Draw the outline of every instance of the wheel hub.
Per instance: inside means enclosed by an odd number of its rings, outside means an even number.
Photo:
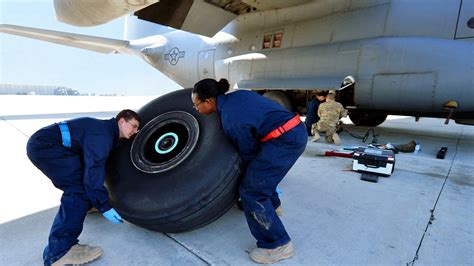
[[[191,114],[181,111],[173,111],[158,116],[146,124],[140,131],[132,143],[131,152],[131,160],[135,167],[140,170],[147,173],[156,173],[165,171],[174,168],[187,158],[196,145],[199,134],[199,126],[197,121]]]

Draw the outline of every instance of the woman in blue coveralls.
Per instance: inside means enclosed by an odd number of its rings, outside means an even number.
[[[64,192],[61,198],[61,204],[52,226],[47,245],[43,253],[44,265],[84,264],[98,258],[103,253],[101,248],[78,244],[78,238],[83,228],[83,224],[87,211],[93,207],[97,208],[107,220],[115,224],[123,222],[120,216],[108,203],[108,190],[104,187],[105,169],[105,162],[112,149],[117,146],[121,138],[129,139],[137,133],[140,121],[138,114],[131,110],[122,110],[114,119],[102,120],[84,117],[50,125],[39,130],[30,137],[27,144],[27,154],[32,163],[44,173],[56,187]]]
[[[259,263],[273,263],[291,257],[294,253],[291,240],[275,211],[281,205],[276,188],[304,150],[307,142],[307,135],[305,127],[298,115],[293,114],[274,102],[254,92],[248,91],[241,91],[225,94],[229,89],[229,84],[226,79],[222,79],[218,82],[213,79],[204,79],[195,84],[192,94],[192,101],[195,109],[205,115],[218,112],[225,135],[236,145],[244,162],[244,175],[239,188],[239,192],[247,222],[251,232],[257,241],[257,247],[250,254],[251,259]]]

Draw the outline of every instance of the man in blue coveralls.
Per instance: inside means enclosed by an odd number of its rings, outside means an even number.
[[[308,136],[313,136],[312,131],[311,133],[312,126],[313,124],[318,122],[320,118],[318,114],[318,109],[320,104],[325,102],[327,97],[328,91],[318,91],[316,94],[316,98],[311,99],[308,103],[307,106],[307,113],[306,117],[305,124],[307,131]]]
[[[100,211],[106,219],[115,224],[123,222],[120,216],[108,203],[108,192],[104,185],[106,160],[114,147],[118,145],[120,138],[128,139],[138,132],[140,117],[136,112],[127,109],[122,111],[114,118],[103,120],[85,117],[58,123],[42,128],[32,135],[27,144],[27,154],[32,163],[46,175],[52,182],[54,186],[64,192],[61,198],[61,204],[52,226],[48,243],[43,254],[44,265],[83,264],[94,260],[101,256],[102,248],[78,244],[78,238],[83,228],[83,224],[87,211],[93,207]]]
[[[217,112],[219,116],[224,133],[236,146],[244,162],[244,173],[239,188],[239,193],[247,222],[251,232],[257,241],[257,247],[251,251],[250,258],[255,262],[268,264],[292,257],[294,252],[291,240],[275,210],[280,207],[280,201],[276,188],[304,150],[307,142],[307,134],[305,128],[298,115],[293,114],[278,104],[254,92],[240,90],[227,94],[230,85],[226,79],[222,79],[218,82],[213,79],[204,79],[195,84],[192,94],[192,101],[195,109],[201,113],[206,115]]]

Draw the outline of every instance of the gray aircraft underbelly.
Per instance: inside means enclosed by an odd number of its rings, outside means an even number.
[[[457,112],[465,112],[474,110],[474,104],[471,100],[474,96],[474,55],[473,42],[467,41],[419,37],[383,37],[324,45],[318,45],[301,48],[300,47],[266,52],[267,60],[256,60],[249,64],[249,78],[253,79],[325,77],[342,77],[348,75],[358,76],[354,98],[357,107],[362,108],[392,111],[442,112],[447,101],[456,101],[459,105]],[[228,72],[242,72],[242,65],[236,64]]]

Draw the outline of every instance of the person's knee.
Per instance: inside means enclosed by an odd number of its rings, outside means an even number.
[[[259,212],[265,211],[265,204],[262,203],[266,201],[262,198],[263,197],[248,195],[250,194],[243,194],[243,196],[241,195],[240,199],[244,210],[251,212]],[[269,197],[268,199],[270,203],[271,202]]]
[[[35,145],[34,141],[30,138],[27,143],[26,148],[26,152],[28,157],[32,162],[36,157],[37,153],[36,152]]]
[[[329,128],[326,133],[330,135],[334,135],[332,134],[336,133],[336,128],[334,127],[330,128]]]
[[[326,127],[322,126],[321,124],[317,123],[315,129],[319,131],[320,132],[324,132],[326,131]]]
[[[251,187],[246,187],[241,185],[239,188],[239,195],[241,200],[243,204],[247,204],[253,203],[264,197],[266,197],[260,191]]]
[[[239,195],[242,202],[247,202],[252,200],[252,198],[254,198],[248,189],[247,189],[241,185],[239,188]]]
[[[40,140],[34,136],[31,136],[28,141],[26,147],[26,152],[27,156],[30,160],[32,162],[36,165],[40,162],[42,157],[44,157],[44,150],[41,148],[42,144]]]

